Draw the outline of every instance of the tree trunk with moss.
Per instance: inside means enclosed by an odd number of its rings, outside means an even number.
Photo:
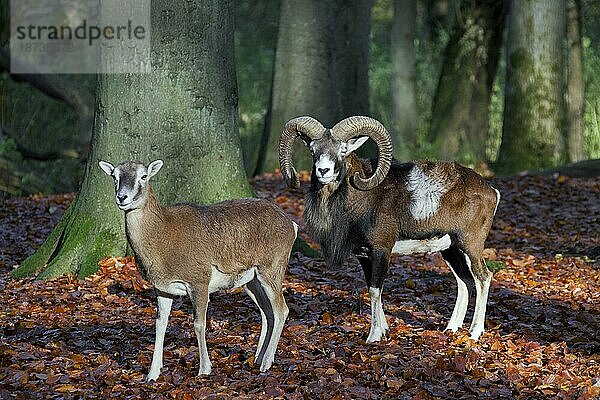
[[[568,51],[567,55],[568,63],[567,92],[567,137],[568,161],[575,162],[587,159],[584,131],[584,79],[583,56],[581,2],[580,0],[567,0],[567,45]]]
[[[447,48],[444,62],[434,101],[429,139],[432,147],[430,152],[437,158],[456,160],[469,164],[474,164],[478,161],[486,159],[485,149],[489,125],[489,105],[493,84],[496,74],[508,4],[502,0],[477,0],[462,3],[460,17],[455,20]]]
[[[391,130],[394,146],[394,156],[400,160],[408,160],[413,158],[418,147],[417,138],[417,119],[418,115],[416,93],[416,67],[414,43],[415,37],[417,13],[416,8],[416,0],[394,0],[393,4],[394,14],[392,24],[390,43],[391,71]]]
[[[562,46],[565,35],[565,0],[512,0],[510,7],[507,41],[507,70],[505,92],[505,106],[502,141],[499,153],[497,169],[502,173],[511,173],[522,170],[536,170],[560,164],[565,161],[565,149],[563,132],[564,116],[563,50]]]
[[[45,243],[14,272],[15,277],[35,274],[42,279],[73,272],[80,277],[96,272],[98,260],[105,256],[125,254],[124,214],[114,205],[114,184],[98,167],[99,159],[117,163],[131,159],[149,163],[157,158],[166,161],[160,176],[153,184],[162,204],[183,201],[211,203],[226,199],[249,196],[251,191],[244,172],[237,129],[237,95],[233,46],[233,1],[172,2],[168,0],[153,0],[151,13],[152,31],[152,71],[148,74],[101,74],[98,79],[95,120],[92,142],[83,183],[76,199]]]
[[[312,0],[281,0],[278,38],[274,70],[271,105],[266,124],[257,172],[273,171],[278,166],[278,143],[282,126],[291,118],[302,115],[311,115],[327,126],[332,126],[345,116],[368,113],[368,56],[371,0],[334,0],[330,1]],[[299,169],[306,169],[311,167],[309,153],[297,147],[294,152],[295,164]]]

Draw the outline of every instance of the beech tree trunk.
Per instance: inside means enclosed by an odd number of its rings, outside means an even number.
[[[498,160],[498,170],[503,173],[510,173],[522,170],[535,170],[557,165],[565,160],[565,151],[563,131],[564,115],[563,50],[562,46],[565,34],[565,0],[511,0],[510,7],[507,41],[507,71],[505,89],[505,107],[502,140]]]
[[[394,12],[391,34],[390,48],[391,64],[391,90],[392,94],[391,125],[391,132],[394,144],[394,156],[400,160],[407,160],[413,158],[418,145],[417,140],[417,120],[418,114],[416,96],[416,65],[414,44],[417,18],[416,5],[416,0],[394,0],[393,4]]]
[[[327,126],[331,126],[346,116],[368,113],[368,55],[371,0],[281,0],[278,38],[274,70],[271,104],[271,109],[267,116],[263,140],[266,145],[261,150],[257,173],[278,169],[278,143],[282,126],[291,118],[302,115],[311,115]],[[308,152],[297,148],[294,154],[296,168],[307,169],[311,164]]]
[[[508,3],[503,0],[475,0],[462,3],[460,15],[455,21],[447,48],[444,62],[434,101],[429,138],[432,148],[432,152],[437,158],[462,161],[471,164],[486,159],[485,148],[489,125],[489,103],[494,79],[496,75]]]
[[[173,2],[169,0],[152,0],[152,71],[148,74],[101,74],[98,79],[95,120],[90,151],[83,182],[76,199],[45,243],[14,272],[15,277],[34,274],[41,278],[47,278],[66,273],[74,273],[81,278],[96,271],[98,260],[104,256],[125,254],[124,214],[114,205],[114,185],[98,166],[99,159],[117,163],[132,159],[148,163],[156,159],[164,159],[165,165],[153,183],[162,204],[183,201],[206,203],[252,195],[244,172],[237,128],[237,95],[233,46],[233,2],[229,0],[217,1]],[[127,1],[122,7],[136,6]]]
[[[583,59],[581,0],[567,0],[567,28],[566,33],[567,37],[568,57],[567,98],[567,136],[568,162],[575,162],[587,159],[584,131],[584,76]]]

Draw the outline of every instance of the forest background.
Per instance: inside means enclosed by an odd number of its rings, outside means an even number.
[[[526,161],[501,156],[501,144],[507,123],[512,127],[524,125],[505,99],[507,72],[507,36],[518,34],[505,27],[510,19],[507,1],[403,0],[351,1],[344,16],[319,9],[321,21],[342,25],[341,33],[302,30],[302,18],[312,18],[294,10],[294,2],[275,0],[247,1],[235,1],[235,49],[239,102],[239,129],[246,172],[250,176],[273,170],[277,165],[272,147],[283,120],[292,117],[293,110],[277,108],[277,92],[292,93],[299,90],[292,85],[308,85],[275,73],[277,52],[299,53],[298,42],[286,47],[285,32],[299,27],[309,45],[318,48],[319,35],[340,42],[336,37],[357,38],[347,48],[342,45],[329,46],[322,57],[332,57],[339,67],[331,73],[356,75],[355,81],[347,85],[337,83],[337,98],[313,106],[329,109],[315,116],[330,124],[352,111],[370,115],[382,121],[394,133],[396,157],[403,160],[418,158],[451,158],[484,173],[511,174],[527,169],[534,170],[571,162],[600,158],[600,4],[591,0],[569,0],[562,23],[556,18],[547,22],[550,30],[557,31],[564,45],[561,50],[560,80],[547,87],[531,95],[547,98],[552,91],[564,97],[558,113],[559,136],[548,135],[543,139],[521,138],[538,147],[549,141],[555,156],[529,151]],[[0,177],[0,191],[3,196],[42,193],[46,194],[76,191],[83,174],[91,128],[96,77],[91,75],[64,75],[35,87],[5,73],[0,76]],[[280,23],[280,7],[292,7],[298,18],[297,25]],[[520,132],[512,129],[504,137],[519,147]],[[322,86],[333,85],[309,74],[304,79]],[[572,112],[568,98],[580,98],[581,105]],[[341,98],[354,103],[336,108],[332,105]],[[311,63],[310,57],[298,55],[294,62]],[[355,51],[356,66],[343,57]],[[578,67],[575,58],[581,63],[582,75],[573,77]],[[572,129],[581,131],[574,138],[570,137]],[[305,160],[299,160],[300,166],[309,167]],[[5,68],[8,55],[4,53],[2,57]],[[531,18],[549,18],[548,13]],[[51,96],[57,87],[60,96]],[[354,32],[347,31],[356,26],[362,26]],[[287,83],[277,86],[277,78]],[[506,154],[516,153],[507,147]],[[554,2],[546,2],[548,10]]]

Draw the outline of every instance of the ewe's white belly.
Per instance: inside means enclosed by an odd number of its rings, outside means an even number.
[[[448,233],[440,238],[435,238],[420,240],[405,240],[397,241],[392,249],[392,253],[406,255],[416,253],[431,253],[447,249],[451,244],[451,240]]]

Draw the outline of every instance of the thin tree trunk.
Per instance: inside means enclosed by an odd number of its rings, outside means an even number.
[[[311,115],[330,127],[344,117],[354,114],[366,114],[368,110],[368,83],[367,66],[370,1],[356,0],[349,1],[337,0],[328,1],[314,0],[282,0],[273,84],[271,108],[266,125],[271,128],[264,133],[268,135],[267,147],[259,173],[273,170],[278,167],[278,143],[281,129],[287,120],[300,115]],[[301,169],[311,168],[310,155],[296,144],[295,165]]]
[[[146,162],[161,158],[166,162],[160,177],[153,185],[163,203],[182,201],[210,203],[228,198],[248,196],[251,192],[244,172],[237,129],[237,100],[233,45],[233,1],[209,2],[174,2],[167,0],[153,0],[152,5],[152,71],[148,74],[100,74],[98,83],[95,120],[91,146],[84,179],[77,198],[42,247],[15,271],[16,276],[30,275],[42,270],[38,277],[47,278],[66,273],[76,273],[80,278],[96,271],[98,260],[103,256],[124,254],[126,250],[123,213],[114,205],[114,185],[97,166],[99,159],[118,163],[131,159]],[[104,60],[108,65],[119,60],[107,60],[103,55]],[[128,1],[121,7],[135,7]]]
[[[574,162],[583,160],[587,158],[584,134],[584,79],[583,60],[581,0],[567,0],[567,28],[568,66],[567,89],[567,137],[568,161]]]
[[[414,157],[417,146],[417,118],[418,114],[416,98],[416,70],[414,45],[417,15],[416,8],[416,0],[393,0],[394,15],[391,32],[390,50],[391,62],[391,77],[392,107],[391,114],[392,120],[391,125],[392,135],[394,142],[394,156],[400,160],[406,160]]]
[[[507,1],[489,0],[477,0],[470,2],[465,2],[454,25],[447,48],[444,62],[434,101],[429,139],[432,144],[432,152],[436,157],[444,159],[457,159],[463,162],[473,164],[486,158],[485,147],[489,125],[489,103],[498,63],[507,8]]]
[[[509,173],[524,170],[534,170],[556,165],[565,160],[565,151],[563,131],[564,113],[563,51],[562,46],[565,33],[565,0],[511,0],[507,40],[507,71],[505,89],[505,106],[502,141],[500,148],[497,167],[500,172]]]

